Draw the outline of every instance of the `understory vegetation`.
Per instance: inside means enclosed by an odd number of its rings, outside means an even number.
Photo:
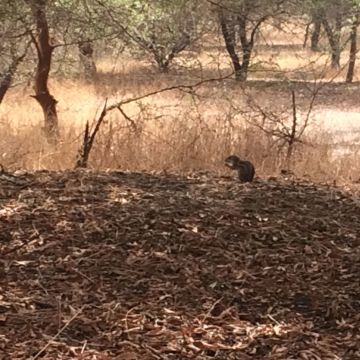
[[[223,173],[222,160],[231,152],[254,162],[259,175],[275,175],[282,169],[294,171],[297,175],[325,181],[354,182],[360,178],[358,146],[358,124],[356,90],[359,73],[355,64],[357,51],[351,37],[357,24],[357,2],[310,1],[299,4],[272,0],[265,4],[231,0],[222,2],[200,1],[181,1],[175,6],[159,1],[150,5],[140,1],[124,1],[57,2],[52,5],[39,1],[27,1],[28,5],[18,6],[10,2],[2,6],[4,41],[1,61],[4,66],[1,87],[5,90],[0,107],[0,163],[7,169],[65,169],[74,167],[83,139],[84,126],[87,122],[94,127],[104,105],[122,104],[109,111],[95,138],[88,165],[93,169],[164,170],[208,170]],[[39,15],[47,21],[48,40],[40,38]],[[43,62],[49,61],[49,79],[41,79]],[[48,58],[41,59],[48,45]],[[349,77],[350,65],[353,61],[354,67]]]

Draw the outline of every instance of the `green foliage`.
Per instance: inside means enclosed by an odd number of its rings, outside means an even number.
[[[6,0],[0,2],[0,69],[4,69],[11,59],[16,55],[18,51],[22,52],[26,45],[24,38],[26,37],[26,31],[29,24],[29,10],[25,2],[19,1]]]
[[[127,16],[127,26],[131,27],[133,30],[137,29],[141,32],[141,36],[145,39],[151,40],[155,37],[158,42],[165,46],[170,41],[176,39],[179,33],[188,32],[190,33],[193,30],[192,23],[197,14],[192,12],[194,5],[194,0],[180,0],[175,2],[160,0],[147,1],[141,0],[124,1],[124,10]]]
[[[121,10],[121,18],[115,19],[120,21],[120,27],[128,44],[139,51],[150,53],[161,71],[167,70],[173,58],[191,44],[199,35],[204,12],[201,12],[200,1],[196,0],[180,0],[176,1],[160,0],[147,1],[141,0],[120,0],[112,2],[116,2]]]

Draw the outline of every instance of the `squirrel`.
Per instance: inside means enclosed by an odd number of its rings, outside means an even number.
[[[232,170],[236,170],[238,174],[239,180],[242,182],[252,182],[253,179],[255,174],[255,169],[253,165],[250,161],[244,160],[240,160],[239,156],[234,155],[230,155],[232,156],[228,156],[225,160],[225,166],[226,166]]]

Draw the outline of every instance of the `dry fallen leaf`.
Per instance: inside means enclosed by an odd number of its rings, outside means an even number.
[[[293,358],[333,360],[358,357],[360,320],[358,301],[360,231],[359,208],[355,204],[353,195],[328,186],[292,180],[257,181],[246,186],[211,175],[188,175],[118,172],[67,171],[31,173],[31,189],[0,179],[2,189],[0,219],[0,350],[10,358],[29,359],[38,351],[46,347],[41,359],[64,359],[81,355],[83,359],[181,359],[218,357],[231,360],[236,358],[280,360]],[[84,306],[83,312],[76,316],[77,310]]]

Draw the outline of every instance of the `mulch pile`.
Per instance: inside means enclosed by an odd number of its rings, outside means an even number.
[[[186,176],[163,174],[83,171],[43,172],[34,173],[0,174],[0,359],[265,359],[302,359],[307,360],[360,359],[360,199],[338,188],[302,181],[281,179],[258,180],[251,184],[239,184],[233,179],[198,173]]]

